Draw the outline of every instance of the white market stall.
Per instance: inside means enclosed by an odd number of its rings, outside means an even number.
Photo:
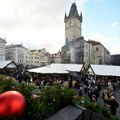
[[[106,76],[120,76],[120,66],[104,65],[95,65],[91,64],[88,69],[87,72],[93,75]]]
[[[106,65],[95,65],[91,64],[91,66],[90,64],[87,70],[87,72],[89,75],[93,75],[95,78],[96,80],[96,78],[99,79],[97,78],[101,79],[106,85],[105,81],[106,82],[110,79],[117,79],[115,78],[120,77],[120,66]]]
[[[52,73],[59,74],[68,74],[69,72],[65,70],[62,69],[62,68],[49,65],[48,66],[36,68],[34,69],[30,69],[27,71],[32,72],[44,74],[54,74]]]
[[[16,71],[17,66],[15,62],[13,61],[0,61],[0,72],[2,73],[9,72],[9,73],[14,71],[15,69]]]
[[[0,61],[0,69],[9,68],[16,68],[17,66],[14,61]]]
[[[32,73],[37,73],[37,78],[41,79],[40,80],[40,81],[44,80],[48,82],[51,80],[56,81],[60,78],[62,78],[64,81],[66,78],[67,74],[69,74],[69,72],[65,70],[64,70],[60,67],[50,66],[52,65],[48,65],[44,67],[41,67],[33,69],[29,69],[28,71]]]
[[[53,66],[57,68],[61,68],[68,71],[73,72],[79,72],[84,71],[84,67],[83,64],[59,64],[55,63],[50,65]]]
[[[67,85],[64,86],[68,86],[68,80],[67,82],[68,78],[70,78],[71,74],[72,75],[75,77],[74,75],[76,75],[78,78],[77,74],[73,74],[74,73],[80,73],[83,69],[84,71],[83,66],[84,65],[78,64],[50,64],[52,65],[48,65],[44,67],[41,67],[33,69],[29,69],[28,71],[32,73],[37,73],[39,74],[39,78],[42,79],[42,78],[45,79],[43,78],[50,79],[59,78],[63,78],[63,81],[64,79],[67,83]]]

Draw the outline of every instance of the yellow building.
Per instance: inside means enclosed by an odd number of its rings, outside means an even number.
[[[33,50],[27,49],[25,53],[25,58],[24,62],[26,66],[35,67],[41,66],[40,65],[40,54],[39,50]]]

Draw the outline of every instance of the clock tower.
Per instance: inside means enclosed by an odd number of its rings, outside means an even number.
[[[80,38],[82,35],[82,26],[81,28],[82,20],[82,12],[79,16],[76,5],[74,2],[71,6],[71,7],[68,17],[65,12],[65,15],[64,19],[65,25],[65,40],[72,41],[76,39],[76,38]]]

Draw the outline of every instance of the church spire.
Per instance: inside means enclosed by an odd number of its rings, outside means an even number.
[[[66,21],[67,16],[65,11],[64,21]]]
[[[77,8],[75,3],[74,2],[71,6],[70,12],[69,13],[69,17],[76,15],[79,16],[78,13]]]
[[[64,21],[65,21],[69,18],[74,17],[78,19],[78,21],[79,19],[81,23],[82,21],[82,13],[80,13],[80,16],[78,13],[76,3],[74,2],[71,6],[70,11],[68,17],[65,12],[65,17]]]
[[[80,12],[80,21],[82,22],[83,21],[82,12]]]

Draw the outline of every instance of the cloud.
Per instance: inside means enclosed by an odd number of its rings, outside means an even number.
[[[70,9],[73,0],[41,0],[0,0],[0,37],[5,38],[6,38],[7,44],[16,44],[23,43],[23,46],[27,48],[33,49],[37,48],[40,49],[44,47],[48,50],[53,53],[56,52],[61,49],[61,47],[64,45],[65,39],[64,33],[65,34],[64,18],[65,10],[67,13]],[[89,0],[76,0],[76,3],[78,8],[78,12],[80,12],[82,6]]]
[[[71,5],[71,2],[67,0],[49,0],[51,1],[45,0],[42,1],[40,0],[0,0],[0,37],[6,38],[7,44],[11,44],[12,43],[16,44],[23,43],[24,46],[28,48],[37,48],[41,49],[41,47],[47,47],[45,48],[51,51],[49,52],[56,52],[56,50],[58,51],[64,43],[64,14],[67,7],[68,9],[68,5]]]
[[[117,27],[119,25],[119,21],[118,21],[111,23],[112,25],[112,27]]]
[[[64,16],[65,10],[68,13],[70,9],[72,2],[75,2],[72,0],[24,0],[0,0],[0,37],[5,38],[6,38],[7,44],[16,44],[23,43],[23,46],[32,49],[39,48],[37,49],[46,48],[49,52],[53,53],[56,52],[61,49],[61,48],[64,44],[65,40]],[[84,6],[87,2],[91,1],[95,1],[93,0],[78,0],[74,1],[76,2],[79,14],[81,11],[85,12],[84,10]]]

